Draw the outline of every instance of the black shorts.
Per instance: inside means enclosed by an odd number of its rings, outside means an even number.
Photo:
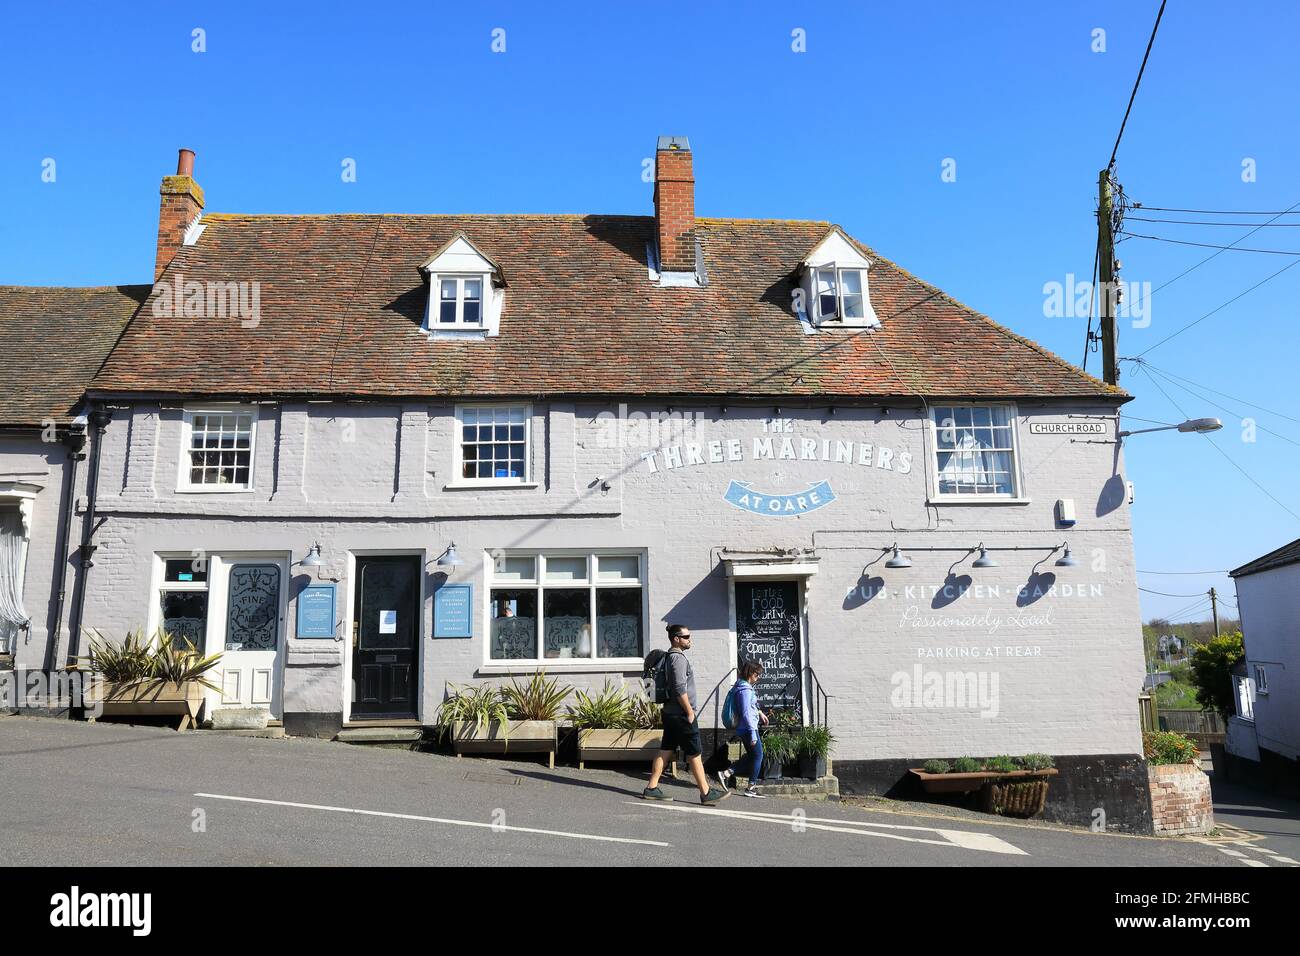
[[[680,748],[686,757],[702,755],[702,746],[698,721],[688,721],[684,714],[663,713],[663,733],[661,749],[666,751]]]

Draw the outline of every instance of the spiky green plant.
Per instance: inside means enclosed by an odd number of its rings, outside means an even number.
[[[205,657],[190,648],[176,645],[173,635],[163,631],[159,631],[153,653],[153,679],[158,682],[180,684],[193,681],[213,690],[220,690],[219,686],[205,675],[221,661],[221,653]]]
[[[491,685],[481,684],[460,686],[449,685],[449,694],[437,711],[436,721],[447,734],[451,734],[455,722],[473,723],[475,736],[495,722],[499,725],[508,748],[510,716],[501,689]]]
[[[821,759],[827,759],[835,739],[828,727],[819,725],[812,725],[803,728],[796,736],[798,752],[800,756]]]
[[[546,679],[544,671],[534,673],[525,685],[521,685],[512,678],[511,685],[501,689],[501,694],[511,718],[523,720],[555,720],[563,703],[574,689],[568,685],[560,686],[558,678]]]
[[[798,741],[796,736],[788,731],[776,730],[764,734],[762,738],[765,753],[773,765],[778,767],[794,760],[798,752]]]
[[[628,728],[631,706],[621,687],[606,684],[602,691],[594,695],[590,695],[580,690],[575,692],[576,702],[568,707],[569,716],[574,726],[580,729],[623,729]]]
[[[89,640],[89,653],[84,659],[92,671],[101,675],[109,683],[127,685],[138,683],[153,676],[154,664],[148,641],[139,630],[128,632],[121,644],[110,641],[97,631],[83,629]]]
[[[651,700],[643,694],[639,693],[629,696],[628,719],[628,729],[649,730],[659,729],[663,727],[662,707]]]

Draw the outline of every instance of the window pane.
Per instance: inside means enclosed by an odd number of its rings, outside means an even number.
[[[453,302],[457,299],[456,279],[442,279],[440,285],[441,290],[440,296],[443,301],[449,300]]]
[[[939,474],[939,492],[946,494],[991,495],[1012,495],[1016,494],[1014,456],[1008,410],[1004,407],[967,406],[936,408],[936,461]],[[955,423],[955,427],[943,427],[950,422]]]
[[[837,294],[834,269],[818,270],[817,277],[817,291],[819,303],[819,318],[833,318],[837,313]]]
[[[537,593],[535,589],[501,589],[493,588],[490,595],[490,658],[497,660],[535,659],[537,655]]]
[[[547,556],[546,561],[546,580],[551,581],[585,581],[587,577],[587,560],[585,556],[570,557]]]
[[[476,300],[472,301],[468,300],[463,303],[463,315],[462,322],[469,324],[476,324],[480,322],[480,303]]]
[[[475,279],[466,279],[464,282],[464,297],[467,302],[471,300],[478,301],[481,297],[481,280]]]
[[[630,658],[642,656],[642,593],[640,588],[599,588],[596,593],[597,611],[597,639],[598,657],[623,657]]]
[[[842,300],[843,310],[843,317],[847,319],[856,318],[862,318],[864,314],[863,296],[859,295],[854,296],[845,293]]]
[[[454,323],[456,320],[456,302],[454,301],[444,301],[440,303],[439,320],[440,323]]]
[[[227,638],[227,646],[237,644],[247,650],[273,650],[277,647],[280,600],[280,568],[276,565],[236,565],[230,570]]]
[[[164,591],[160,594],[161,617],[160,626],[163,631],[173,637],[175,646],[201,651],[205,648],[208,601],[208,593],[204,591]]]
[[[165,582],[205,582],[207,578],[207,563],[205,559],[191,558],[169,559],[165,561]]]
[[[493,573],[496,580],[504,580],[527,581],[535,580],[535,568],[536,558],[531,556],[525,557],[500,557],[496,559]]]
[[[639,559],[635,556],[598,556],[598,579],[603,580],[637,580],[639,576]]]
[[[551,588],[543,591],[543,609],[544,631],[543,640],[544,658],[591,658],[590,589]]]

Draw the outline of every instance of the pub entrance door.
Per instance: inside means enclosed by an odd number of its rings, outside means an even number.
[[[736,579],[734,583],[736,650],[736,665],[746,660],[756,660],[763,665],[764,670],[755,687],[760,708],[792,711],[801,721],[806,720],[803,657],[804,643],[802,601],[803,581],[796,579],[774,580],[756,580]]]

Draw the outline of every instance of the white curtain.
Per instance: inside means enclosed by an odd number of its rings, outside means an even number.
[[[23,570],[26,542],[23,537],[21,516],[17,510],[0,510],[0,653],[12,653],[19,630],[28,624],[29,617],[23,607],[22,598]]]

